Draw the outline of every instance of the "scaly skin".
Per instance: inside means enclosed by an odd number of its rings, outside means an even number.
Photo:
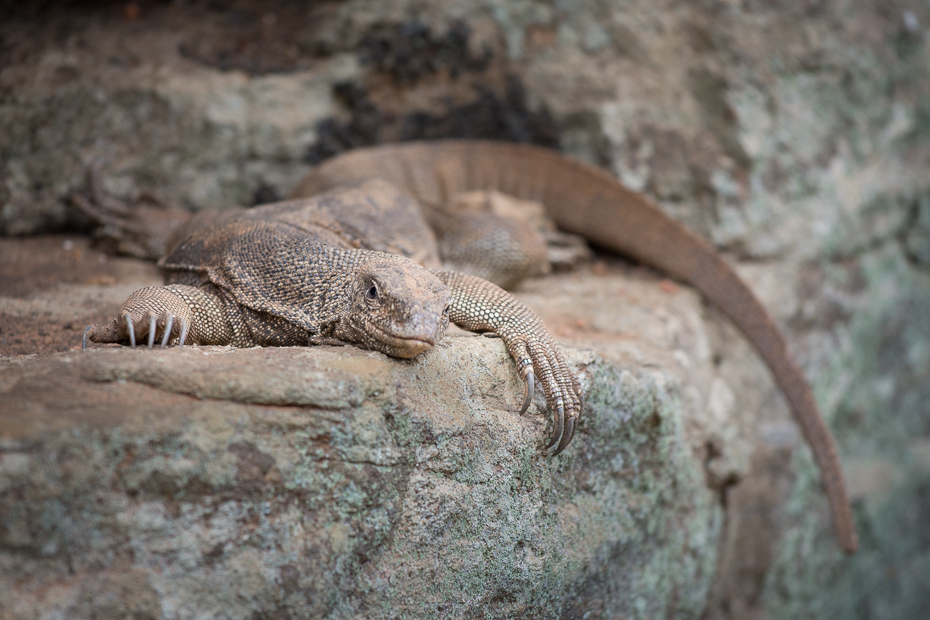
[[[555,415],[555,430],[549,445],[556,455],[570,443],[584,403],[579,384],[571,376],[564,358],[541,321],[509,293],[480,278],[437,270],[433,273],[408,257],[356,247],[363,243],[370,245],[399,243],[406,239],[359,237],[359,226],[370,224],[367,216],[352,229],[353,217],[331,220],[329,206],[356,201],[393,220],[412,203],[381,181],[356,189],[338,190],[309,199],[275,204],[250,210],[196,217],[188,222],[160,263],[169,273],[170,285],[137,290],[109,323],[87,326],[83,342],[131,343],[147,339],[149,344],[210,344],[244,346],[298,346],[312,344],[349,344],[408,359],[436,346],[451,321],[466,329],[499,333],[518,365],[527,388],[521,413],[527,409],[536,382],[540,384]],[[409,247],[412,254],[423,248]]]
[[[522,412],[528,407],[535,381],[539,381],[543,386],[547,400],[555,415],[553,432],[547,448],[557,445],[553,455],[559,454],[572,440],[580,414],[584,407],[583,393],[577,381],[567,368],[555,343],[542,321],[514,297],[496,285],[478,277],[453,272],[436,270],[435,275],[452,289],[451,321],[466,330],[494,332],[501,337],[517,364],[527,386]]]

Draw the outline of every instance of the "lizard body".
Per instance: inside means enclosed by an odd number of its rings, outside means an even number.
[[[384,180],[370,179],[352,187],[344,187],[315,196],[249,209],[205,212],[195,216],[178,214],[173,234],[159,229],[157,237],[166,239],[167,253],[158,261],[166,272],[167,286],[143,288],[132,294],[109,323],[87,326],[82,342],[128,342],[134,346],[137,338],[147,337],[150,349],[159,336],[163,345],[188,343],[245,346],[296,346],[312,344],[351,344],[401,358],[411,358],[439,343],[450,321],[468,330],[494,332],[501,337],[518,366],[526,388],[521,413],[527,409],[538,380],[556,417],[548,446],[556,455],[570,443],[584,402],[580,387],[541,320],[506,291],[479,277],[420,265],[439,265],[437,243],[416,201]]]
[[[294,196],[312,196],[334,188],[378,177],[398,186],[428,205],[442,205],[462,191],[495,190],[520,198],[541,202],[562,230],[581,235],[597,245],[631,256],[693,286],[724,311],[760,353],[786,397],[819,466],[841,548],[854,553],[858,544],[843,475],[833,438],[819,412],[809,384],[791,356],[783,336],[763,306],[715,249],[664,213],[644,196],[628,189],[608,173],[548,150],[530,146],[476,141],[445,141],[382,146],[349,152],[321,164],[300,183]],[[532,365],[545,388],[550,408],[568,408],[567,418],[557,414],[552,442],[558,441],[557,453],[568,444],[583,403],[575,382],[563,377],[564,362],[547,365],[542,358],[557,350],[544,326],[511,296],[481,280],[449,271],[434,273],[452,289],[452,320],[468,329],[498,331],[522,370]],[[116,318],[106,334],[99,327],[100,341],[115,341],[112,331],[121,329]],[[417,258],[428,265],[432,255]]]

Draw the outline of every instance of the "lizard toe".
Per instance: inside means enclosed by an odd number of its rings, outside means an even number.
[[[125,321],[130,341],[131,348],[136,349],[136,339],[134,327],[133,323],[132,318],[129,312],[124,312],[122,315]]]
[[[185,343],[188,333],[189,327],[189,323],[186,318],[180,316],[180,326],[181,324],[179,339],[179,348],[184,347]]]
[[[156,334],[157,322],[157,316],[153,313],[149,313],[148,318],[149,319],[148,326],[148,336],[147,347],[149,350],[153,349],[154,342]]]
[[[565,411],[560,399],[560,403],[557,407],[554,416],[554,426],[552,434],[546,447],[547,450],[558,443],[560,443],[559,449],[554,453],[557,454],[563,447],[559,440],[563,437],[563,432],[565,421]]]
[[[561,437],[559,444],[551,456],[555,456],[562,452],[569,444],[573,438],[578,419],[576,416],[571,416],[566,419],[564,432]]]
[[[524,399],[518,415],[523,415],[527,410],[532,401],[535,390],[535,375],[530,367],[524,378],[524,382],[525,392]]]
[[[92,324],[85,327],[82,334],[82,349],[88,349],[88,342],[101,343],[119,343],[124,336],[120,333],[122,332],[121,317],[112,320],[108,323],[102,324]]]
[[[160,346],[161,350],[165,348],[168,342],[171,335],[174,321],[174,316],[172,313],[168,312],[166,317],[162,340]]]

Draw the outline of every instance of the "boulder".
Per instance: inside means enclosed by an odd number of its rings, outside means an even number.
[[[587,394],[587,405],[576,439],[562,455],[548,459],[542,449],[550,422],[540,393],[527,415],[517,415],[523,388],[501,340],[457,332],[432,350],[406,362],[352,347],[263,348],[193,347],[147,350],[112,345],[0,358],[0,607],[7,618],[191,618],[600,617],[698,617],[706,607],[716,569],[725,515],[721,493],[746,473],[748,448],[737,394],[715,367],[699,299],[688,290],[617,265],[600,265],[573,276],[556,276],[526,284],[520,295],[545,317],[556,334],[579,347],[564,349]],[[97,285],[69,286],[70,303],[54,310],[64,314],[100,292]],[[115,297],[125,285],[103,286]],[[619,294],[624,303],[601,304]]]

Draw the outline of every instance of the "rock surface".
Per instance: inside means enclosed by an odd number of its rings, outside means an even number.
[[[565,339],[599,348],[566,350],[587,391],[587,410],[572,448],[556,459],[541,456],[548,418],[535,412],[516,416],[522,389],[507,352],[496,338],[449,336],[436,349],[409,362],[349,347],[250,349],[207,347],[148,351],[109,346],[44,355],[1,358],[0,389],[4,404],[0,425],[0,610],[8,618],[366,617],[610,617],[699,616],[713,581],[724,514],[719,492],[745,472],[749,447],[732,388],[715,370],[697,296],[675,285],[600,265],[599,272],[535,281],[522,294]],[[99,286],[74,284],[57,288],[76,301],[99,294]],[[607,294],[627,300],[608,309],[600,304]],[[49,321],[71,309],[63,303],[50,311]],[[4,298],[0,310],[9,314],[14,304]],[[107,296],[123,287],[115,283],[104,287]],[[56,290],[36,294],[53,300]]]
[[[687,578],[643,560],[627,571],[615,546],[570,586],[572,570],[559,563],[562,590],[603,618],[613,609],[630,617],[705,613],[708,618],[885,617],[923,618],[930,605],[930,546],[925,525],[930,519],[930,356],[930,66],[929,9],[922,3],[879,0],[848,2],[717,0],[686,2],[553,0],[274,2],[82,3],[48,9],[49,3],[6,3],[0,23],[0,227],[6,236],[79,229],[87,224],[67,208],[67,193],[83,188],[88,165],[104,160],[106,190],[129,199],[152,190],[193,209],[283,197],[315,160],[353,146],[414,137],[490,137],[550,144],[608,168],[727,252],[787,333],[839,443],[855,502],[862,547],[855,558],[840,557],[830,536],[813,467],[767,374],[733,329],[684,291],[615,274],[565,278],[528,283],[521,292],[569,346],[593,347],[611,371],[651,378],[677,402],[690,463],[698,463],[721,520],[715,531],[702,507],[691,527],[714,534],[694,543],[696,564],[712,560],[717,575],[708,591],[699,577]],[[98,255],[76,236],[0,242],[0,355],[16,356],[3,373],[56,368],[85,323],[105,318],[130,290],[159,278],[151,267]],[[61,552],[1,544],[6,557],[48,565],[22,584],[23,617],[79,616],[94,589],[112,594],[113,610],[128,592],[139,592],[137,617],[171,616],[142,556],[117,555],[71,574]],[[537,617],[572,616],[575,604],[554,595]],[[72,513],[60,507],[35,532],[42,541]],[[128,548],[131,537],[95,538],[74,534],[81,544]],[[4,445],[4,463],[33,463],[21,444]],[[520,605],[503,593],[497,600],[502,618]],[[306,579],[288,569],[276,586]],[[456,594],[467,597],[474,582],[464,581]],[[104,462],[115,455],[91,454],[87,462]],[[534,476],[554,465],[539,460]],[[56,460],[30,456],[51,469]],[[39,500],[14,504],[46,509]],[[580,439],[594,442],[594,425]],[[124,493],[120,481],[105,492]]]

